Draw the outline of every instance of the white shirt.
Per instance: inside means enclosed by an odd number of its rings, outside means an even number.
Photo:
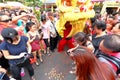
[[[50,36],[52,37],[56,37],[57,35],[55,28],[57,28],[55,26],[55,22],[52,23],[49,19],[47,22],[50,26],[50,34],[51,32]]]
[[[44,24],[41,23],[43,35],[43,39],[47,39],[50,38],[50,33],[49,35],[50,30],[50,26],[47,22]]]

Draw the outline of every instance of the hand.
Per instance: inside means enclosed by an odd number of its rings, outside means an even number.
[[[76,48],[73,48],[69,49],[66,53],[68,54],[66,55],[73,56],[73,52],[75,49]]]
[[[120,72],[117,76],[117,80],[118,79],[120,78]]]
[[[79,44],[77,44],[76,47],[69,49],[67,52],[71,53],[72,52],[78,47],[79,47]]]
[[[27,54],[24,52],[22,53],[20,53],[19,57],[21,58],[25,56]]]
[[[53,37],[56,37],[56,34],[53,34]]]
[[[48,43],[50,43],[50,38],[48,38]]]
[[[74,51],[74,48],[72,48],[67,51],[69,53],[70,53]]]
[[[3,68],[0,68],[0,72],[5,73],[7,72],[7,70]]]
[[[35,35],[32,39],[33,42],[36,37]]]
[[[2,52],[0,52],[0,59],[3,55]]]
[[[36,18],[35,15],[31,14],[29,14],[27,15],[31,18]]]

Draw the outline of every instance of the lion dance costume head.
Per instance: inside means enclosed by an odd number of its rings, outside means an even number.
[[[74,47],[71,41],[72,41],[72,36],[79,32],[82,32],[85,26],[85,24],[88,18],[94,17],[95,13],[93,9],[94,5],[93,4],[90,0],[57,0],[57,2],[56,3],[59,10],[59,14],[60,18],[56,25],[57,30],[59,34],[62,38],[63,39],[59,42],[58,46],[58,50],[59,52],[63,51],[65,45],[68,44],[69,49],[70,48]]]

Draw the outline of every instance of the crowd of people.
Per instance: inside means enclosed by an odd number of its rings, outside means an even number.
[[[73,61],[74,61],[75,67],[72,73],[75,73],[77,76],[77,80],[112,80],[116,80],[119,76],[120,73],[119,68],[119,64],[120,56],[119,58],[120,52],[120,33],[119,35],[120,29],[120,23],[118,18],[119,14],[117,11],[114,15],[111,14],[106,17],[106,19],[105,19],[101,16],[98,17],[98,13],[94,18],[91,18],[90,20],[92,23],[92,29],[88,26],[91,26],[87,24],[88,28],[86,28],[90,30],[84,30],[84,32],[80,32],[73,36],[73,37],[75,41],[76,47],[68,50],[68,52]],[[110,15],[113,18],[111,19],[110,20]]]
[[[0,38],[1,42],[0,47],[0,73],[5,73],[4,77],[2,78],[5,80],[10,80],[10,76],[11,76],[16,80],[21,80],[21,76],[20,75],[22,67],[23,69],[25,66],[29,73],[31,80],[36,80],[34,76],[34,70],[32,66],[34,63],[38,66],[40,63],[44,63],[44,61],[42,57],[42,55],[46,55],[50,56],[57,48],[57,43],[61,40],[61,36],[59,34],[56,29],[56,23],[58,19],[59,21],[59,15],[56,11],[56,13],[52,13],[51,11],[45,12],[43,11],[41,14],[40,20],[39,22],[32,11],[28,11],[20,10],[21,11],[9,10],[5,9],[0,11]],[[68,49],[67,54],[68,52],[70,57],[74,62],[75,68],[74,72],[76,75],[76,80],[116,80],[120,75],[120,67],[119,63],[120,59],[120,22],[119,18],[120,14],[116,12],[112,14],[108,14],[105,16],[103,16],[98,13],[96,13],[95,17],[87,20],[85,27],[83,32],[80,32],[76,34],[72,37],[74,46],[74,48]],[[10,75],[7,74],[7,71],[10,71]]]
[[[32,66],[34,63],[38,66],[39,64],[44,62],[42,56],[45,55],[51,55],[51,52],[55,52],[54,51],[57,46],[57,34],[55,26],[55,22],[53,14],[50,11],[47,15],[43,13],[41,17],[41,21],[39,22],[35,16],[34,13],[25,11],[24,10],[16,11],[4,9],[0,11],[0,37],[1,43],[0,47],[1,53],[1,66],[3,67],[0,69],[4,71],[0,71],[6,73],[8,69],[10,72],[10,76],[17,80],[21,80],[21,75],[20,77],[21,70],[25,67],[26,67],[29,73],[31,80],[35,80],[34,75],[34,70]],[[10,79],[6,79],[4,80],[8,80]],[[40,62],[38,60],[39,58]],[[27,56],[29,57],[26,57]]]

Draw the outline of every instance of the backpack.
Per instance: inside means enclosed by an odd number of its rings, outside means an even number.
[[[118,69],[116,72],[116,74],[119,74],[120,72],[120,59],[116,57],[112,56],[102,53],[97,56],[100,57],[101,57],[114,64],[114,66],[115,64]]]

